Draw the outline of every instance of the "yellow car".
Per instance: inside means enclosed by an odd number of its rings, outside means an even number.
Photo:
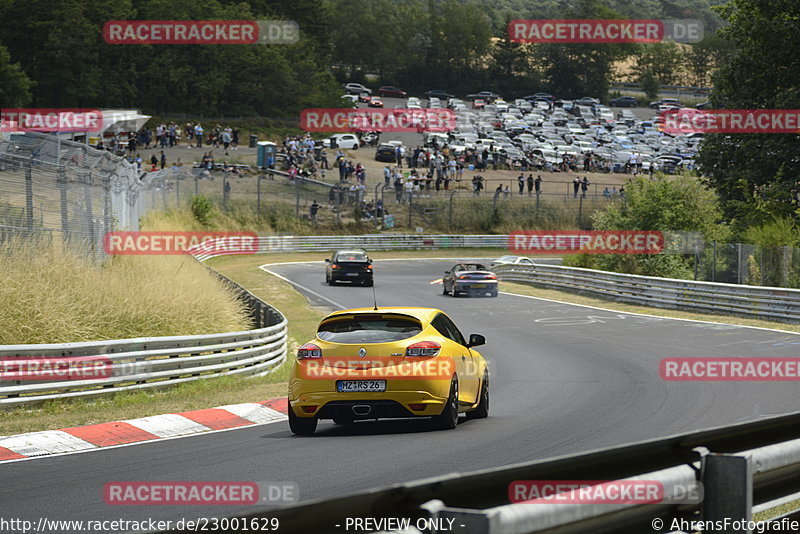
[[[460,412],[465,412],[468,420],[488,417],[489,397],[489,376],[486,361],[473,347],[484,344],[486,339],[481,334],[471,334],[467,342],[449,317],[438,309],[424,308],[383,307],[379,309],[366,308],[338,311],[327,316],[320,323],[315,339],[299,348],[292,366],[289,382],[289,424],[293,433],[303,435],[314,434],[319,419],[331,419],[338,424],[348,424],[358,420],[388,418],[430,417],[435,428],[454,429]]]

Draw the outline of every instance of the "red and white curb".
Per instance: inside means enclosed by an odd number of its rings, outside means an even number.
[[[224,430],[285,420],[288,412],[288,400],[284,398],[260,402],[228,405],[212,408],[77,427],[27,433],[12,436],[0,437],[0,462],[90,450],[107,447],[179,437],[206,432]]]

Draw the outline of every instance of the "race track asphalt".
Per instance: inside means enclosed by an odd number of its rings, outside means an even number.
[[[487,345],[479,349],[491,363],[492,377],[490,418],[484,420],[464,421],[453,431],[431,431],[424,420],[364,422],[345,428],[324,421],[312,437],[293,437],[285,422],[91,452],[0,464],[0,518],[101,520],[186,519],[253,512],[252,507],[108,506],[103,499],[103,485],[115,481],[289,481],[297,483],[301,500],[338,496],[349,492],[428,477],[556,456],[795,411],[800,407],[800,389],[792,382],[664,382],[658,375],[659,360],[666,357],[730,356],[797,356],[800,349],[799,335],[751,328],[640,316],[505,294],[495,298],[455,298],[441,295],[441,286],[430,284],[453,264],[453,260],[389,261],[375,261],[375,289],[379,305],[432,306],[447,312],[466,335],[475,331],[486,335]],[[372,306],[371,288],[324,285],[324,263],[275,265],[269,269],[308,290],[311,303],[331,308]]]

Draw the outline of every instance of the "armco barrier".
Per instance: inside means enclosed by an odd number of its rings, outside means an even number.
[[[455,248],[492,248],[505,249],[508,245],[508,235],[467,235],[461,234],[451,235],[399,234],[376,234],[374,235],[340,235],[318,236],[267,236],[258,238],[258,253],[325,252],[331,252],[337,248],[353,247],[364,248],[370,251],[387,250],[425,250]],[[194,249],[194,254],[201,262],[226,253],[215,246],[212,239]]]
[[[0,374],[0,408],[41,403],[45,400],[95,396],[128,390],[171,386],[179,383],[225,375],[256,376],[266,374],[286,360],[287,322],[281,313],[231,281],[220,276],[224,283],[231,285],[247,306],[257,328],[253,330],[202,335],[141,338],[75,343],[0,346],[0,362],[17,358],[32,359],[43,358],[64,360],[100,358],[110,367],[103,377],[78,380],[3,380]]]
[[[535,266],[501,265],[494,268],[500,280],[589,293],[617,300],[659,307],[703,312],[724,313],[745,317],[800,323],[800,289],[791,289],[740,285],[650,277],[552,265],[536,264]]]
[[[539,533],[555,534],[592,533],[694,532],[701,529],[688,528],[691,521],[727,521],[750,520],[753,513],[772,510],[800,497],[800,412],[792,414],[634,443],[578,454],[467,473],[454,473],[333,498],[313,500],[299,505],[257,511],[240,517],[249,519],[278,518],[282,533],[343,533],[347,518],[410,518],[413,526],[417,518],[439,519],[446,528],[427,530],[423,532],[478,534],[516,534]],[[511,503],[508,496],[509,483],[520,480],[632,480],[660,481],[665,487],[665,497],[681,498],[680,488],[691,491],[702,488],[701,504],[624,503],[606,504],[541,504]],[[754,531],[729,527],[704,530],[732,533]],[[784,512],[782,518],[798,520],[800,512]],[[762,532],[788,532],[798,530],[773,528]],[[452,529],[447,519],[454,519]],[[412,529],[403,533],[420,532]]]

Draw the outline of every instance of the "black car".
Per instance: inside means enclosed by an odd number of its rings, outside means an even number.
[[[439,89],[435,89],[429,91],[425,93],[425,96],[429,98],[434,97],[445,100],[447,99],[454,98],[454,95],[445,92],[445,91]]]
[[[462,263],[454,266],[448,271],[446,271],[442,280],[443,292],[444,295],[452,294],[455,297],[461,294],[471,295],[488,295],[492,297],[497,297],[498,293],[498,287],[496,275],[486,269],[485,265],[472,263]]]
[[[535,101],[542,101],[553,102],[556,100],[555,97],[547,93],[539,92],[522,98],[530,102]]]
[[[366,252],[362,249],[347,249],[334,252],[331,258],[324,260],[327,262],[326,271],[326,282],[330,285],[334,285],[338,282],[345,281],[366,286],[373,286],[373,269],[372,262]]]
[[[472,101],[477,99],[481,99],[487,102],[487,103],[491,103],[496,100],[500,98],[499,94],[489,91],[482,91],[477,93],[467,95],[467,100]]]
[[[610,103],[610,107],[637,107],[637,101],[635,97],[631,96],[621,96],[611,100]]]
[[[383,144],[378,147],[375,154],[375,160],[382,162],[388,162],[392,163],[396,162],[396,146],[388,144]]]

